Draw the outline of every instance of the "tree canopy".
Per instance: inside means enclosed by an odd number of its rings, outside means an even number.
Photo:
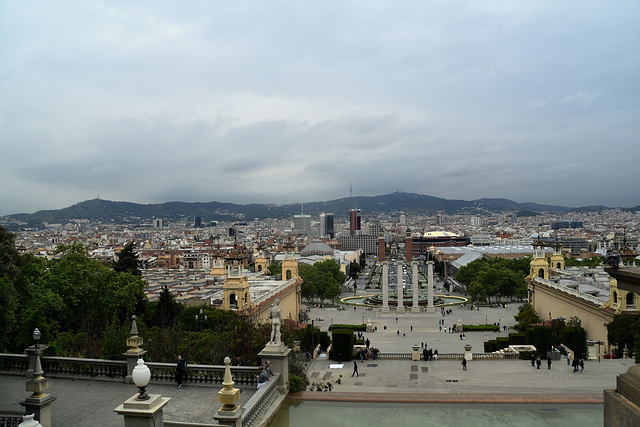
[[[140,262],[137,255],[134,250],[134,245],[131,241],[131,243],[126,244],[124,248],[117,254],[117,259],[113,265],[113,269],[118,272],[124,272],[129,273],[135,276],[141,276],[141,272],[139,268]]]
[[[461,268],[456,275],[456,280],[466,285],[470,296],[473,301],[480,302],[491,300],[491,297],[505,297],[522,299],[526,296],[527,288],[526,283],[524,280],[529,271],[530,258],[526,258],[511,260],[500,258],[487,258],[483,257],[476,260]]]
[[[530,303],[525,303],[519,307],[518,314],[514,316],[517,323],[516,328],[523,331],[531,325],[540,322],[540,318],[539,318],[537,313],[533,307]]]
[[[299,273],[303,281],[301,288],[302,296],[309,301],[316,299],[325,300],[332,300],[338,297],[341,292],[340,285],[345,282],[346,276],[340,270],[340,265],[335,260],[329,259],[312,265],[304,264],[298,265]]]

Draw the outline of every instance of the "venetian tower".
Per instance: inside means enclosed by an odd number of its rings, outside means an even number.
[[[258,272],[264,272],[269,275],[268,266],[268,261],[265,255],[265,246],[261,243],[260,243],[257,248],[258,252],[258,255],[255,261],[255,271]]]
[[[553,246],[553,254],[550,259],[550,265],[551,271],[558,270],[564,270],[565,266],[565,262],[562,253],[562,245],[557,239]]]
[[[538,236],[538,240],[533,243],[533,257],[530,264],[530,272],[529,277],[533,278],[537,277],[548,280],[549,278],[549,267],[547,259],[545,255],[545,245]]]
[[[225,262],[223,258],[214,258],[213,261],[213,265],[210,273],[212,277],[213,276],[223,276],[227,274],[227,272],[225,268]]]
[[[298,269],[298,263],[294,256],[295,250],[295,245],[289,241],[288,243],[283,246],[284,252],[284,259],[282,263],[282,280],[289,280],[292,278],[299,278]]]
[[[244,311],[253,308],[254,304],[251,302],[250,295],[249,281],[244,274],[242,265],[239,264],[232,267],[231,266],[227,267],[227,272],[223,287],[223,298],[222,309],[227,310],[231,310]]]

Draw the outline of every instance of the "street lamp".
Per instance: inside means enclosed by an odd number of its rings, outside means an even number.
[[[33,374],[36,379],[42,378],[44,372],[41,365],[40,356],[40,348],[39,341],[41,337],[41,333],[37,327],[34,331],[32,336],[36,342],[35,345],[35,363],[34,370]]]
[[[146,392],[146,387],[149,383],[151,374],[149,369],[144,363],[143,359],[139,357],[137,364],[132,373],[132,379],[135,384],[139,389],[139,394],[135,399],[139,401],[148,400],[149,396]]]
[[[195,316],[196,324],[198,324],[200,325],[199,329],[202,330],[204,329],[204,325],[207,320],[208,320],[208,316],[206,315],[203,316],[203,311],[201,308],[199,312],[200,314],[201,315],[196,314]]]

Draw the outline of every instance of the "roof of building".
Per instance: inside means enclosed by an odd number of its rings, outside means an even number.
[[[329,255],[333,253],[333,249],[330,246],[323,242],[312,242],[304,247],[300,253],[304,255],[310,253],[317,253],[321,252]]]

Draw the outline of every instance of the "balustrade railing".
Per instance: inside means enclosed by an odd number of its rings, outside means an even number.
[[[52,378],[79,378],[88,377],[93,379],[104,380],[123,381],[127,374],[127,362],[110,360],[77,358],[55,357],[47,356],[41,358],[42,366],[46,376]],[[189,365],[189,370],[182,380],[186,383],[206,386],[221,385],[224,378],[225,365]],[[23,354],[0,354],[0,372],[15,373],[25,373],[28,369],[28,356]],[[171,382],[175,381],[175,364],[169,363],[145,362],[151,371],[151,383],[158,383]],[[231,371],[234,382],[239,387],[246,387],[257,386],[257,368],[248,366],[232,366]]]
[[[23,413],[18,412],[14,412],[2,411],[0,414],[0,427],[18,427],[23,420]]]
[[[274,375],[276,376],[271,377],[270,382],[266,383],[258,389],[243,407],[245,411],[241,417],[242,427],[250,427],[260,425],[269,411],[274,409],[273,405],[280,396],[277,384],[279,378],[279,374]]]
[[[53,357],[42,357],[42,364],[43,370],[48,377],[59,377],[63,378],[68,377],[76,378],[81,377],[89,377],[95,379],[122,381],[127,374],[127,365],[126,361],[120,361],[96,359]]]
[[[473,359],[476,360],[519,360],[519,353],[472,353]],[[377,354],[376,359],[412,359],[412,353],[394,353],[382,352]],[[438,353],[437,360],[460,360],[464,357],[464,353]],[[424,360],[423,354],[420,352],[420,359]],[[434,356],[431,360],[436,360]]]

